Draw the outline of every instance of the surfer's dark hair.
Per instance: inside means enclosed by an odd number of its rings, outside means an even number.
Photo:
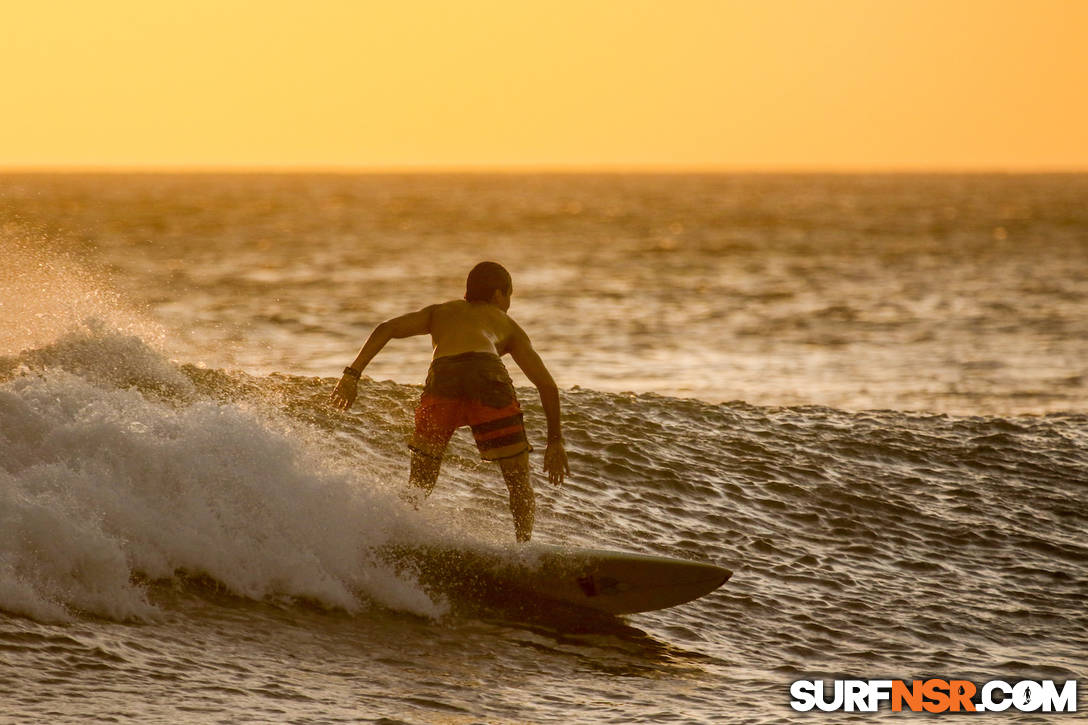
[[[469,302],[490,301],[495,291],[498,290],[508,294],[512,291],[512,280],[508,271],[500,264],[488,261],[484,261],[476,265],[469,273],[467,278],[465,300]]]

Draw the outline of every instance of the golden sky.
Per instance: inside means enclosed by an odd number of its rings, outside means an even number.
[[[660,167],[744,169],[1088,169],[1088,0],[298,0],[0,0],[0,167],[52,166],[484,167]]]

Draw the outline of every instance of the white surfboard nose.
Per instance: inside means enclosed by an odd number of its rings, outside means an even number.
[[[714,564],[623,552],[592,552],[591,556],[571,552],[572,558],[580,558],[586,571],[576,579],[581,597],[563,598],[572,603],[615,614],[626,614],[665,608],[684,603],[708,594],[723,585],[732,575],[731,571]]]
[[[411,565],[423,586],[442,591],[458,591],[469,596],[485,597],[499,593],[509,596],[514,593],[534,600],[555,602],[617,615],[649,611],[678,605],[706,595],[723,585],[732,575],[731,570],[709,563],[635,553],[527,543],[511,549],[433,545],[422,546],[404,545],[388,547],[380,554],[383,559],[399,566]]]

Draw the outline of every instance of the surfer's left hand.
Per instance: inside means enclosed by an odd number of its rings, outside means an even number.
[[[357,383],[356,379],[345,374],[338,383],[330,397],[329,402],[335,407],[341,410],[348,410],[351,406],[357,396]]]
[[[563,442],[562,440],[556,440],[548,443],[545,453],[543,466],[544,470],[548,475],[551,483],[556,486],[561,486],[565,476],[570,474],[569,466]]]

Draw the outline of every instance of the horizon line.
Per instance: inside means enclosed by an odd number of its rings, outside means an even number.
[[[920,175],[1051,175],[1088,173],[1088,166],[946,165],[835,165],[801,165],[761,166],[748,165],[626,164],[414,164],[362,165],[340,164],[119,164],[0,164],[0,174],[240,174],[318,174],[371,175],[424,174],[650,174],[675,175],[691,174],[722,175],[732,174],[803,175],[851,175],[855,174]]]

